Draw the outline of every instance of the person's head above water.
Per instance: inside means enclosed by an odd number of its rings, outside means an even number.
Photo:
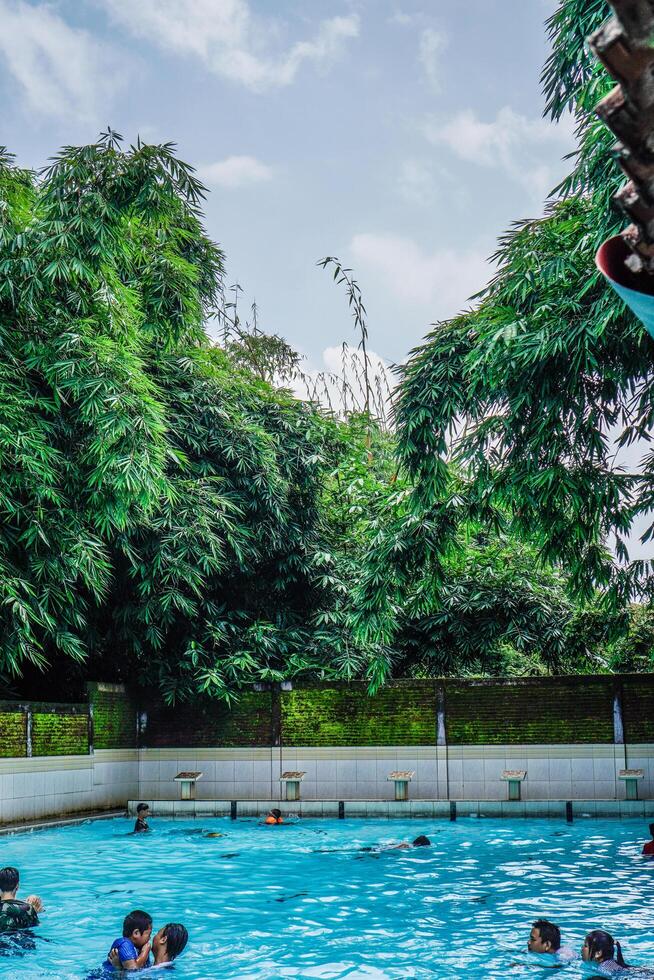
[[[153,921],[151,916],[147,913],[141,910],[134,910],[124,918],[122,934],[124,938],[129,938],[137,949],[141,949],[149,940],[151,934]]]
[[[188,941],[188,932],[184,925],[177,923],[169,923],[158,931],[153,940],[152,945],[152,950],[155,961],[155,964],[170,962],[180,955],[186,946]]]
[[[623,967],[627,965],[624,960],[620,943],[614,940],[610,934],[602,930],[593,930],[586,937],[583,944],[581,953],[583,961],[603,962],[609,960],[615,960],[618,965]]]
[[[136,808],[137,816],[142,818],[146,817],[149,813],[149,805],[145,803],[139,803]]]
[[[269,812],[264,822],[267,824],[272,824],[283,823],[281,811],[279,808],[272,808]]]
[[[431,846],[431,841],[427,836],[423,835],[419,835],[413,842],[412,847],[422,847]]]
[[[545,919],[537,919],[532,924],[530,935],[528,942],[528,950],[533,953],[555,953],[561,948],[561,937],[559,927],[553,923]]]
[[[10,866],[0,869],[0,894],[6,894],[15,895],[18,889],[19,883],[19,873],[16,868]]]

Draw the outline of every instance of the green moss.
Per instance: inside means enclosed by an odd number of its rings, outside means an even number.
[[[654,743],[654,676],[650,675],[642,676],[625,678],[623,684],[623,692],[622,697],[625,741],[633,743]]]
[[[544,678],[521,684],[478,684],[448,683],[446,690],[446,722],[448,742],[452,744],[524,744],[613,743],[613,678],[576,678]]]
[[[105,749],[133,748],[137,745],[136,726],[136,707],[130,695],[116,685],[104,685],[95,683],[89,685],[89,699],[93,715],[94,749]]]
[[[27,753],[26,736],[26,715],[20,711],[0,711],[0,731],[2,735],[0,739],[0,757],[6,758],[15,757],[25,757]]]
[[[88,718],[85,713],[71,714],[60,712],[34,712],[32,723],[32,756],[56,756],[65,755],[88,754],[89,749],[88,736]]]
[[[289,746],[402,745],[434,745],[436,729],[436,705],[434,682],[408,682],[389,685],[370,697],[364,684],[347,684],[299,689],[283,694],[281,700],[282,733],[284,744]]]

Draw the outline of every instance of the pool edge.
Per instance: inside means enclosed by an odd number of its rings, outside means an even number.
[[[0,836],[6,836],[15,834],[35,832],[40,830],[68,826],[73,826],[92,821],[113,819],[117,817],[124,817],[128,815],[126,806],[118,809],[95,811],[89,811],[72,815],[68,817],[45,818],[41,820],[35,820],[27,822],[0,824]]]

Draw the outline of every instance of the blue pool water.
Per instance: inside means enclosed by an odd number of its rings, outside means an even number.
[[[157,925],[176,920],[185,923],[191,935],[188,950],[164,976],[177,980],[308,978],[312,980],[459,977],[499,978],[541,975],[540,962],[524,952],[530,924],[536,916],[550,917],[561,925],[565,941],[578,949],[587,929],[603,927],[622,940],[629,961],[654,966],[654,862],[639,857],[646,828],[640,821],[579,821],[571,825],[556,821],[462,819],[453,824],[443,821],[306,820],[278,827],[265,827],[252,820],[153,821],[151,835],[128,836],[134,822],[117,819],[0,838],[0,865],[15,864],[22,871],[22,894],[39,893],[47,907],[33,944],[20,955],[4,947],[0,952],[0,977],[6,980],[83,978],[101,962],[126,913],[137,906],[151,912]],[[422,832],[432,838],[430,850],[364,852],[357,848],[410,840]],[[578,963],[562,971],[570,979],[589,974]],[[223,831],[226,837],[207,839],[201,833]],[[143,975],[162,977],[159,969]]]

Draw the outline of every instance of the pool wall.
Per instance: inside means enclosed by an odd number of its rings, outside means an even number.
[[[127,801],[138,795],[138,751],[134,749],[121,750],[98,750],[92,755],[50,756],[27,758],[0,759],[0,823],[10,823],[16,821],[30,821],[69,813],[124,807]]]
[[[654,675],[470,680],[454,679],[393,682],[370,698],[364,684],[285,685],[245,691],[233,707],[203,699],[169,708],[150,694],[130,693],[122,685],[102,682],[89,685],[87,702],[67,705],[29,702],[0,702],[0,823],[125,806],[128,800],[146,799],[174,804],[181,794],[174,775],[188,769],[204,773],[197,785],[198,805],[211,800],[265,805],[281,797],[280,775],[287,770],[303,771],[302,804],[315,810],[344,801],[392,806],[393,784],[387,777],[393,770],[413,770],[409,809],[422,800],[447,807],[450,801],[500,804],[508,798],[503,770],[527,770],[521,797],[528,807],[558,801],[622,801],[626,795],[620,769],[642,769],[637,791],[641,800],[654,800]]]
[[[327,747],[208,749],[141,749],[139,755],[139,793],[147,799],[170,800],[179,799],[179,788],[172,780],[179,771],[202,771],[204,776],[196,785],[197,799],[279,800],[281,773],[287,770],[306,772],[301,789],[303,800],[393,800],[394,788],[387,775],[394,770],[415,770],[409,798],[433,800],[504,800],[508,790],[501,776],[506,769],[522,769],[528,772],[521,791],[525,800],[625,799],[624,781],[618,778],[619,769],[642,768],[645,775],[638,788],[641,799],[654,798],[654,745],[614,746],[600,744],[570,745],[449,746]]]

